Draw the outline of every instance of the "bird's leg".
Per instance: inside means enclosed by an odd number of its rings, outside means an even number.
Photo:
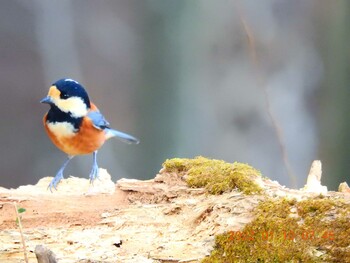
[[[92,184],[94,180],[98,177],[98,170],[99,170],[97,162],[97,151],[94,151],[93,154],[93,163],[92,168],[90,174],[90,183]]]
[[[52,189],[53,187],[56,191],[57,190],[57,186],[59,182],[63,179],[63,172],[65,168],[69,162],[74,156],[68,156],[67,158],[55,176],[50,183],[48,187],[52,193]]]

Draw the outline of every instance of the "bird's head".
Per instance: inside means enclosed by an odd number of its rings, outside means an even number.
[[[87,93],[81,84],[74,80],[66,78],[67,79],[61,79],[52,84],[46,97],[39,102],[43,103],[47,103],[52,107],[56,107],[63,112],[69,113],[74,117],[79,118],[85,116],[90,108],[90,101]]]

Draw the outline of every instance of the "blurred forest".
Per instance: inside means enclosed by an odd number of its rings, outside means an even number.
[[[237,161],[249,163],[269,177],[289,186],[291,182],[281,151],[282,147],[299,186],[303,186],[311,163],[315,158],[323,161],[323,183],[334,190],[341,181],[349,180],[350,158],[350,121],[347,115],[350,110],[350,62],[350,1],[305,0],[243,0],[143,0],[94,1],[90,0],[29,0],[0,1],[0,54],[1,160],[0,186],[15,187],[22,184],[35,183],[42,177],[55,175],[65,157],[48,139],[42,126],[42,117],[49,107],[38,103],[46,94],[51,83],[63,77],[76,79],[86,87],[91,97],[115,129],[127,132],[141,139],[140,145],[125,145],[116,140],[108,141],[99,153],[99,166],[109,170],[115,180],[122,177],[146,179],[154,177],[165,159],[175,157],[192,157],[200,155],[232,162]],[[87,178],[91,167],[92,156],[74,158],[65,173]],[[267,101],[280,131],[280,141],[270,116]],[[256,64],[250,55],[255,53],[259,60]],[[250,45],[253,38],[254,48]]]

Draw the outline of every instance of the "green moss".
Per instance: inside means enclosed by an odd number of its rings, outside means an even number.
[[[246,164],[236,162],[232,164],[231,163],[227,163],[221,160],[208,159],[203,157],[197,157],[194,159],[187,159],[179,158],[169,159],[164,162],[163,165],[167,172],[175,172],[181,175],[185,175],[186,181],[190,187],[197,188],[205,187],[211,194],[219,194],[236,188],[246,194],[261,193],[262,189],[254,182],[254,178],[260,176],[260,172],[252,167]]]
[[[350,206],[342,200],[331,200],[324,197],[320,197],[315,199],[310,199],[298,202],[294,200],[281,199],[273,200],[272,199],[261,202],[255,210],[255,219],[244,227],[241,232],[229,232],[216,236],[216,243],[214,249],[209,257],[203,259],[202,263],[216,262],[214,263],[241,262],[350,262],[350,241],[349,237],[350,233]]]

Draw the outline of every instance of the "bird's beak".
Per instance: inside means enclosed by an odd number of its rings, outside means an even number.
[[[52,98],[49,96],[48,96],[44,98],[39,102],[42,103],[52,104],[53,102]]]

